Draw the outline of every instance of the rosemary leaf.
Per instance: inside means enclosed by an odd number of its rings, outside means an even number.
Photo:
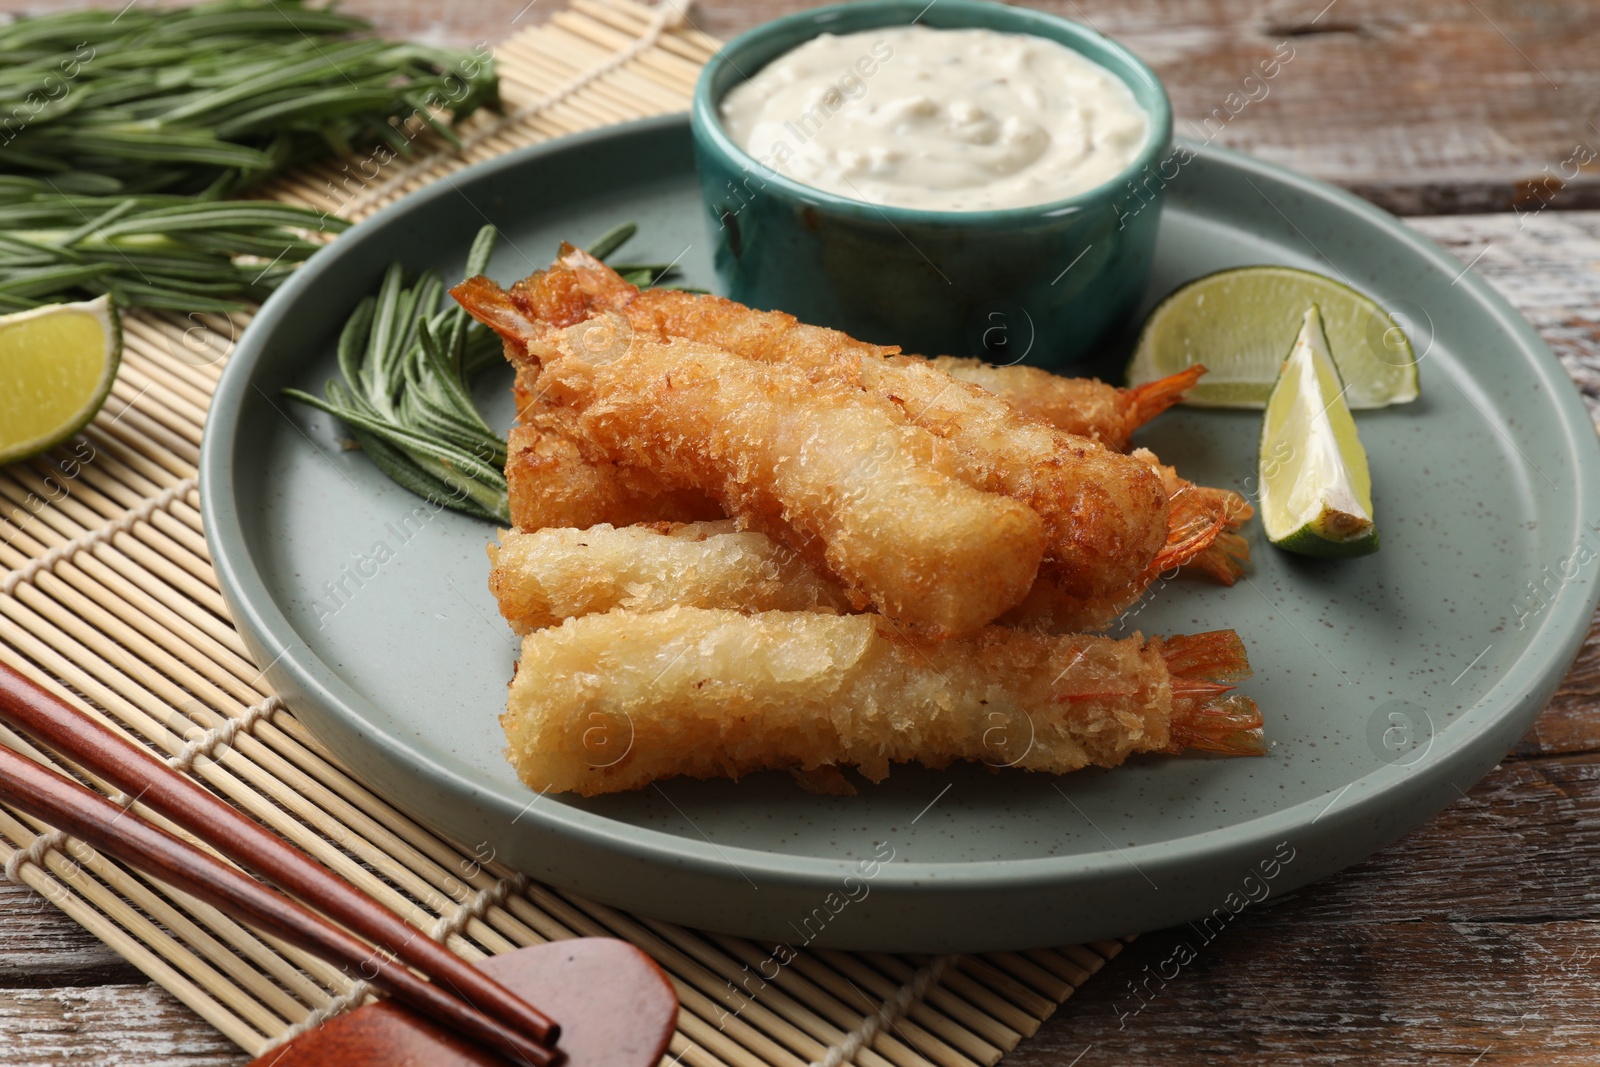
[[[637,230],[637,224],[630,222],[615,226],[589,245],[588,252],[597,259],[604,261],[634,235]]]
[[[336,233],[342,222],[267,201],[224,201],[288,167],[337,152],[386,143],[399,152],[415,151],[405,124],[422,120],[453,140],[449,125],[484,107],[500,107],[493,61],[486,55],[373,39],[368,22],[299,0],[212,0],[190,9],[127,5],[120,9],[59,12],[0,24],[0,113],[7,116],[0,155],[0,266],[40,267],[27,284],[33,297],[66,299],[109,290],[131,303],[188,310],[234,310],[263,297],[320,245],[311,235]],[[162,247],[141,249],[187,260],[188,266],[135,261],[129,239],[164,238]],[[114,271],[72,272],[59,267],[89,262],[113,264]],[[8,237],[19,237],[33,246],[23,261]],[[90,247],[108,254],[84,259]]]
[[[390,264],[377,290],[357,303],[340,334],[335,355],[343,381],[328,382],[323,399],[294,389],[284,389],[287,396],[341,419],[383,474],[407,490],[437,504],[503,525],[510,523],[508,489],[503,469],[507,460],[507,442],[492,430],[472,399],[471,382],[483,369],[502,365],[500,339],[448,298],[439,272],[428,270],[408,280],[402,264]],[[467,277],[487,271],[496,235],[491,225],[477,233],[467,259]],[[601,259],[613,253],[637,231],[630,222],[610,230],[589,248]],[[647,286],[677,273],[671,265],[645,264],[628,268]]]

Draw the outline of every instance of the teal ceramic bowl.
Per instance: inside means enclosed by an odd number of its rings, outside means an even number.
[[[1160,169],[1171,145],[1171,107],[1154,73],[1125,48],[1085,26],[1041,12],[974,0],[869,0],[807,11],[775,20],[734,39],[706,65],[696,86],[691,115],[696,162],[715,246],[715,269],[729,296],[753,307],[785,310],[808,322],[836,327],[864,339],[924,354],[951,353],[1058,368],[1081,360],[1130,318],[1144,289],[1152,262],[1165,180]],[[770,61],[823,32],[844,34],[917,22],[943,29],[982,28],[1054,39],[1108,69],[1126,83],[1150,117],[1150,135],[1140,155],[1114,180],[1081,194],[1032,207],[970,212],[881,207],[809,187],[773,171],[733,142],[720,122],[719,106],[724,94]]]

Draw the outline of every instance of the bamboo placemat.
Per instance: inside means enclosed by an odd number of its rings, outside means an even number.
[[[613,934],[641,946],[671,975],[684,1008],[666,1061],[706,1067],[859,1063],[873,1067],[993,1065],[1121,949],[1120,942],[943,958],[804,950],[774,978],[757,972],[772,946],[633,916],[528,880],[430,832],[353,779],[266,687],[228,618],[203,538],[194,480],[205,409],[246,316],[177,316],[138,312],[124,316],[125,356],[110,401],[80,437],[44,457],[0,470],[0,658],[192,775],[469,959],[570,936]],[[470,162],[562,134],[686,107],[697,70],[718,46],[676,8],[647,8],[630,0],[573,0],[570,8],[495,47],[508,113],[476,116],[464,127],[462,153],[421,134],[419,155],[382,164],[355,159],[307,169],[277,183],[270,195],[353,219]],[[0,854],[8,876],[38,891],[248,1052],[254,1054],[364,999],[366,989],[304,953],[239,925],[186,895],[129,872],[34,819],[0,808]],[[0,742],[48,763],[52,759],[0,726]],[[146,819],[174,827],[123,796]]]

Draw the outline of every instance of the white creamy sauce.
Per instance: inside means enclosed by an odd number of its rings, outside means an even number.
[[[726,95],[720,108],[725,128],[734,141],[769,168],[806,185],[868,203],[919,209],[978,210],[1036,205],[1081,193],[1112,179],[1137,157],[1149,134],[1149,118],[1126,85],[1111,72],[1054,40],[982,29],[941,30],[907,25],[844,35],[823,34],[782,55]]]

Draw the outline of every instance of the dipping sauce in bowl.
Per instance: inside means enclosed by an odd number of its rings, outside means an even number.
[[[939,29],[915,25],[839,35],[824,33],[776,59],[727,94],[719,108],[728,136],[763,164],[805,185],[873,204],[920,209],[961,211],[1025,207],[1076,195],[1116,178],[1139,154],[1149,137],[1150,119],[1126,84],[1109,70],[1057,42],[1040,37],[982,29]]]
[[[1171,154],[1171,107],[1157,77],[1131,52],[1087,26],[1028,8],[971,0],[861,0],[786,15],[737,37],[714,55],[699,76],[691,110],[691,132],[717,274],[723,291],[736,301],[922,355],[951,354],[1085,372],[1115,336],[1130,326],[1151,273],[1162,201],[1183,162]]]

